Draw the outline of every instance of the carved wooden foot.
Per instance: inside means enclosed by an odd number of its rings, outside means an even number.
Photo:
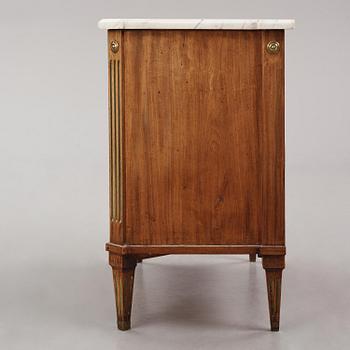
[[[130,329],[130,322],[132,303],[133,288],[134,278],[134,273],[137,262],[137,258],[131,255],[123,256],[122,255],[110,254],[110,264],[112,268],[113,272],[113,278],[114,282],[116,303],[118,328],[121,330],[126,330]]]
[[[256,254],[255,253],[251,253],[250,255],[249,253],[249,261],[252,262],[256,262]]]
[[[282,275],[282,271],[285,265],[284,260],[284,256],[263,256],[263,267],[266,272],[266,276],[268,297],[270,318],[271,331],[279,331],[280,309],[281,291]]]

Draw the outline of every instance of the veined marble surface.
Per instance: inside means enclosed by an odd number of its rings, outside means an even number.
[[[292,19],[103,19],[98,22],[98,27],[101,29],[196,29],[198,30],[205,29],[220,30],[218,29],[231,30],[253,30],[276,29],[293,29],[295,25],[295,21]]]

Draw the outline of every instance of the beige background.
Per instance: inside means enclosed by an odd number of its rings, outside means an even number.
[[[349,115],[350,3],[346,1],[217,0],[79,1],[0,1],[0,336],[0,349],[233,349],[346,349],[350,347],[350,272],[349,268],[350,160]],[[287,203],[287,267],[285,271],[280,334],[269,333],[265,282],[261,263],[249,264],[246,256],[171,256],[149,260],[137,268],[132,330],[125,333],[116,331],[111,271],[108,267],[104,244],[108,239],[108,195],[107,80],[106,33],[97,29],[97,21],[104,17],[296,18],[296,29],[286,33]]]

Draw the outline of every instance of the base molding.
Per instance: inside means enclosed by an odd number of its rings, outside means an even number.
[[[257,253],[262,259],[262,264],[266,275],[271,331],[279,331],[280,310],[282,271],[285,266],[285,253],[286,251],[284,246],[233,245],[161,245],[157,246],[151,245],[120,245],[107,242],[106,249],[109,253],[109,262],[112,268],[114,281],[117,315],[117,322],[119,330],[128,330],[131,326],[131,315],[134,275],[136,265],[144,259],[169,254],[249,254],[249,258],[250,262],[255,261]]]
[[[106,243],[106,250],[111,253],[121,255],[140,254],[146,257],[149,256],[173,254],[257,254],[261,256],[267,255],[271,256],[276,255],[286,255],[286,250],[285,246],[277,245],[122,245],[111,243]]]

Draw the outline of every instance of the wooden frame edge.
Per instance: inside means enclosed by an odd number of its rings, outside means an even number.
[[[106,243],[106,250],[111,253],[121,255],[129,255],[136,254],[148,256],[174,254],[254,254],[254,253],[260,256],[283,255],[287,254],[285,246],[273,246],[251,245],[122,245],[111,243]]]

